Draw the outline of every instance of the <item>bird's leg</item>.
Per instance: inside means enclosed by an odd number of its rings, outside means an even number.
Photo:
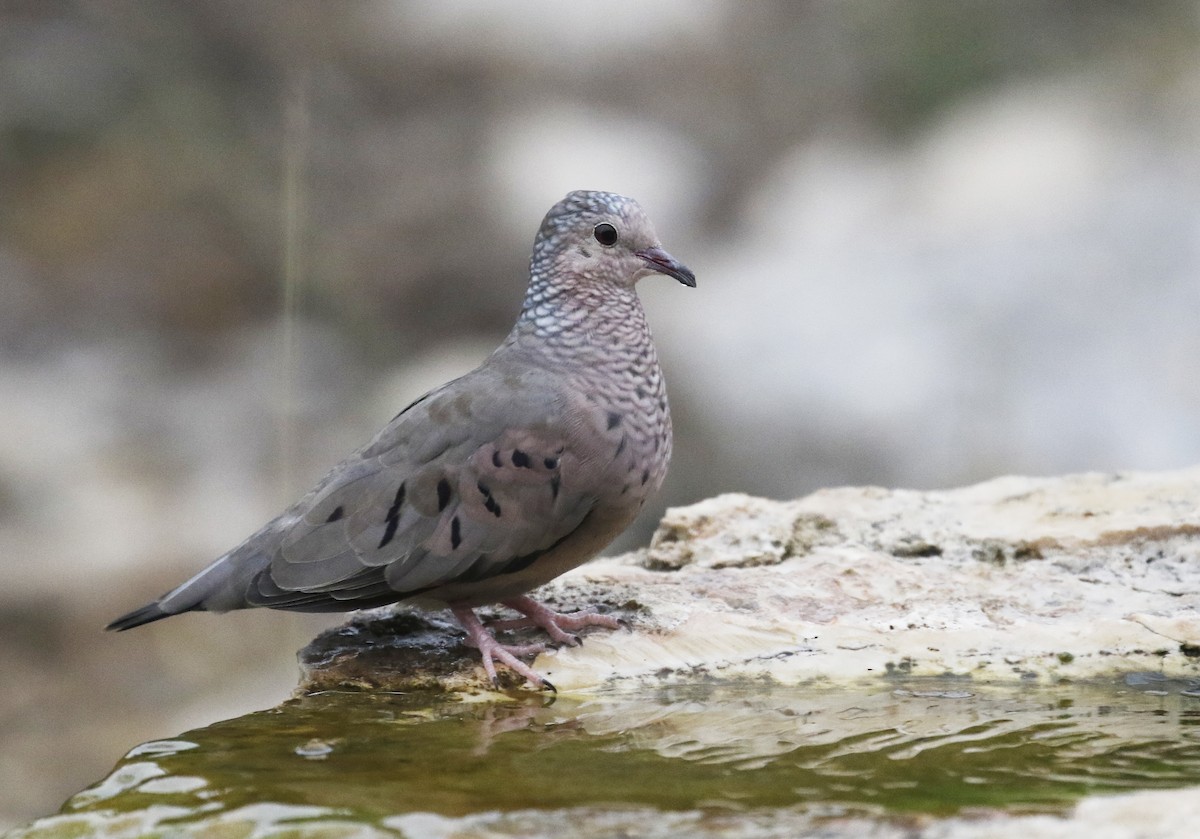
[[[581,639],[572,632],[583,628],[595,626],[610,629],[617,629],[621,624],[616,618],[589,610],[583,610],[571,613],[558,613],[539,603],[526,595],[503,601],[502,604],[525,615],[525,618],[493,622],[490,626],[494,629],[515,629],[535,626],[541,628],[557,643],[575,646],[581,643]]]
[[[545,650],[544,644],[523,645],[502,645],[483,625],[470,607],[464,606],[452,606],[451,611],[467,634],[467,643],[480,651],[484,669],[493,686],[498,684],[494,661],[499,661],[526,679],[530,684],[556,692],[556,688],[547,680],[516,657],[518,656],[536,654]]]

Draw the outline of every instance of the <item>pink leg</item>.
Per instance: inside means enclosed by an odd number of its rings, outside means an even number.
[[[536,626],[541,628],[557,643],[573,646],[580,644],[582,639],[572,633],[578,629],[595,626],[610,629],[616,629],[621,625],[616,618],[586,610],[570,613],[558,613],[526,596],[503,601],[504,605],[527,616],[522,619],[499,621],[491,623],[492,629],[515,629]]]
[[[495,638],[483,625],[470,607],[462,606],[452,606],[451,611],[467,633],[467,643],[480,651],[483,665],[486,673],[493,685],[497,684],[497,677],[493,659],[497,660],[525,678],[531,685],[557,692],[555,687],[547,680],[516,657],[544,652],[545,645],[541,644],[512,646],[500,644]]]

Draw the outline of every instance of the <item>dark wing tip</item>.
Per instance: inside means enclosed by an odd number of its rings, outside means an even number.
[[[105,627],[106,631],[123,631],[168,617],[173,614],[162,609],[157,602],[152,602],[128,613],[111,622]]]

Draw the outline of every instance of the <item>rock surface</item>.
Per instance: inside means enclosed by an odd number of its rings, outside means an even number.
[[[631,630],[589,635],[583,646],[549,651],[532,664],[562,691],[596,691],[702,679],[768,679],[779,684],[844,683],[887,676],[955,676],[977,680],[1057,681],[1145,673],[1168,679],[1200,679],[1200,467],[1165,473],[1084,474],[1059,478],[1005,477],[957,490],[925,492],[863,488],[830,489],[787,503],[729,494],[668,512],[647,551],[593,562],[541,590],[548,601],[566,609],[593,604],[626,618]],[[347,625],[324,634],[302,652],[303,692],[349,686],[399,690],[435,687],[470,692],[487,690],[473,652],[463,646],[452,624],[432,615],[404,611],[360,614]]]

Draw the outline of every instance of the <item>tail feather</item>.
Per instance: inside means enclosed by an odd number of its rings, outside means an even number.
[[[191,611],[215,611],[220,612],[247,607],[246,592],[254,577],[268,566],[269,556],[245,544],[215,562],[184,583],[159,598],[112,621],[105,629],[122,631],[178,614]]]
[[[104,628],[108,631],[123,631],[168,617],[173,614],[162,609],[159,603],[155,601],[132,611],[114,620]]]

